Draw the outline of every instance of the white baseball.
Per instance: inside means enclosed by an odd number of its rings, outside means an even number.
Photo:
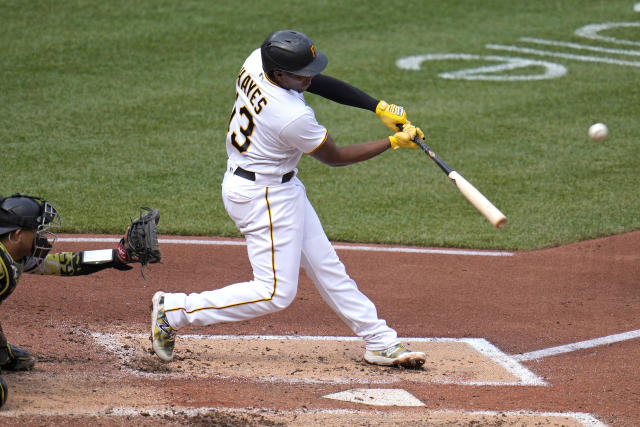
[[[590,138],[595,141],[602,141],[607,137],[608,133],[608,129],[606,125],[602,123],[596,123],[589,127],[588,133]]]

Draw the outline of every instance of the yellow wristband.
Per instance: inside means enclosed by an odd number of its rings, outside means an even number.
[[[380,100],[376,107],[376,109],[375,113],[378,115],[380,115],[388,106],[388,102],[387,104],[384,100]]]

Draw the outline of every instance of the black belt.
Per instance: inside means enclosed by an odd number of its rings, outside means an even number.
[[[248,171],[240,167],[237,167],[234,172],[234,174],[251,181],[255,181],[256,179],[255,172]],[[281,183],[286,183],[290,181],[293,177],[295,175],[294,171],[290,171],[282,176]]]

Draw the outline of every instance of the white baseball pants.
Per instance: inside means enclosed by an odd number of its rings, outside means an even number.
[[[234,175],[232,166],[226,172],[222,187],[223,202],[228,213],[246,239],[248,255],[253,269],[253,280],[234,284],[215,290],[189,294],[179,293],[166,293],[164,304],[168,322],[175,330],[187,325],[202,325],[245,320],[284,309],[293,301],[297,291],[300,265],[312,280],[323,298],[356,335],[364,339],[367,350],[380,350],[399,343],[396,331],[387,326],[385,321],[378,318],[375,306],[357,287],[356,283],[349,277],[324,231],[316,212],[307,198],[305,188],[297,176],[287,183],[280,183],[282,177],[274,177],[257,175],[255,182]]]

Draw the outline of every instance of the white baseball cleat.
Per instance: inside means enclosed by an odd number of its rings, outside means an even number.
[[[411,351],[399,343],[386,349],[377,351],[367,350],[364,356],[364,358],[368,363],[385,366],[400,366],[406,368],[420,368],[424,363],[426,359],[426,353]]]
[[[175,341],[176,332],[169,324],[166,317],[164,309],[164,292],[159,291],[154,294],[152,301],[151,330],[151,337],[153,350],[160,359],[167,362],[172,360]]]

